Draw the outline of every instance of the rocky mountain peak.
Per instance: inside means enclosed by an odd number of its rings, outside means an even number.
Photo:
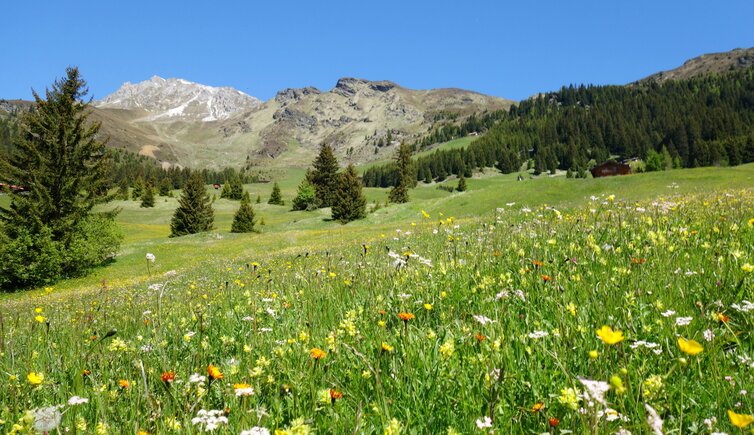
[[[338,80],[335,87],[331,92],[347,97],[351,97],[362,91],[367,90],[377,92],[387,92],[394,88],[398,87],[398,85],[389,81],[371,81],[364,79],[344,77]]]
[[[149,113],[144,120],[155,121],[174,121],[179,120],[208,122],[227,119],[236,112],[255,108],[262,104],[260,100],[230,87],[212,87],[177,78],[164,79],[158,76],[153,76],[148,80],[134,84],[126,82],[117,91],[94,104],[98,108],[139,109]]]

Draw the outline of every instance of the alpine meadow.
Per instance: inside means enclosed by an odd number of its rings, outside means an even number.
[[[699,55],[673,69],[649,74],[677,61],[664,47],[679,53],[746,42],[748,4],[736,3],[722,19],[717,6],[673,3],[688,25],[708,26],[706,32],[684,33],[664,5],[651,8],[680,39],[669,41],[641,16],[635,36],[627,37],[625,10],[615,5],[590,5],[590,19],[615,20],[615,32],[598,41],[579,27],[582,13],[551,4],[547,13],[531,5],[492,5],[470,16],[470,5],[394,5],[378,20],[360,4],[253,6],[230,1],[211,10],[188,4],[149,5],[138,0],[133,11],[93,3],[77,13],[51,5],[44,11],[69,22],[63,27],[45,17],[24,32],[12,23],[13,33],[27,35],[7,52],[10,75],[0,75],[0,142],[0,433],[161,434],[206,433],[257,435],[354,434],[744,434],[754,430],[754,47]],[[332,76],[336,73],[393,76],[407,85],[427,83],[429,89],[413,89],[394,81]],[[441,24],[459,35],[439,52],[434,33]],[[59,33],[59,54],[40,41],[54,29]],[[13,5],[9,17],[32,17],[30,6]],[[550,85],[569,81],[577,72],[597,84]],[[84,51],[76,24],[91,21]],[[493,30],[496,18],[511,16],[509,31]],[[79,65],[50,70],[60,56]],[[574,27],[568,34],[553,34],[554,22]],[[188,28],[205,29],[213,40],[186,33]],[[584,52],[559,53],[567,44],[580,44]],[[14,80],[35,91],[17,95]],[[152,34],[171,46],[143,43]],[[309,82],[333,88],[279,86]],[[483,93],[447,86],[456,84],[487,90]],[[31,58],[49,55],[48,65]]]

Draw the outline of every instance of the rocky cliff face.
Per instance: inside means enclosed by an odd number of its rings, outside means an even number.
[[[111,145],[133,150],[170,164],[217,167],[240,166],[248,162],[263,166],[309,166],[321,143],[330,143],[343,163],[359,163],[390,157],[401,140],[414,140],[429,131],[437,112],[453,112],[462,116],[475,112],[508,108],[511,101],[458,89],[411,90],[389,81],[373,81],[355,78],[341,78],[329,92],[310,87],[282,90],[265,103],[231,88],[215,88],[182,80],[154,78],[137,84],[126,83],[118,91],[95,103],[95,118],[103,123],[103,136],[109,136]],[[393,143],[386,143],[389,131]]]
[[[127,82],[114,93],[101,100],[94,103],[95,107],[102,108],[134,110],[141,110],[145,111],[144,121],[200,121],[205,122],[223,120],[240,111],[252,109],[260,105],[262,101],[229,87],[212,87],[199,84],[180,79],[165,79],[155,76],[149,80],[134,84]]]

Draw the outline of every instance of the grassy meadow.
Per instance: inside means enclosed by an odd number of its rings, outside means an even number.
[[[216,199],[214,232],[173,239],[166,238],[176,199],[157,197],[157,207],[143,210],[136,201],[113,202],[126,237],[117,260],[87,276],[26,292],[0,295],[0,432],[40,432],[60,420],[59,432],[100,433],[302,433],[650,433],[660,424],[666,433],[740,433],[754,412],[754,164],[730,168],[705,168],[586,180],[546,177],[518,182],[512,175],[479,174],[468,180],[468,191],[451,193],[419,183],[408,204],[384,206],[386,190],[365,189],[371,211],[365,220],[343,225],[330,221],[328,211],[300,212],[266,204],[272,184],[248,185],[258,217],[266,222],[258,235],[228,233],[237,202]],[[291,171],[279,184],[289,205],[303,172]]]

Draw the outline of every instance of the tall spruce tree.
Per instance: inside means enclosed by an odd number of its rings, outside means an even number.
[[[214,211],[212,207],[211,200],[204,183],[204,178],[199,171],[194,171],[188,180],[179,199],[179,206],[175,211],[171,221],[171,237],[179,236],[211,230],[213,226],[214,218]]]
[[[408,188],[413,185],[415,180],[414,167],[411,157],[411,147],[407,144],[401,143],[396,155],[395,160],[398,172],[398,178],[396,184],[389,193],[389,198],[390,202],[399,203],[403,203],[408,202],[409,198],[408,192]]]
[[[323,144],[318,155],[313,162],[313,169],[310,173],[310,183],[314,186],[316,194],[320,207],[329,207],[333,205],[339,177],[338,172],[339,166],[337,160],[334,155],[331,146],[327,144]]]
[[[250,203],[250,197],[248,192],[244,192],[242,196],[240,206],[236,213],[235,213],[231,228],[231,232],[236,233],[241,233],[254,232],[256,222],[255,213]]]
[[[236,200],[242,200],[244,193],[244,189],[240,177],[234,176],[230,181],[230,192],[229,199]]]
[[[466,191],[467,189],[467,185],[465,176],[462,173],[459,177],[458,182],[456,189],[457,191],[462,192]]]
[[[284,205],[284,201],[283,201],[280,188],[278,183],[274,182],[273,188],[271,194],[271,195],[268,201],[268,204],[275,205]]]
[[[122,178],[119,183],[119,184],[118,190],[116,194],[117,199],[126,200],[130,199],[129,198],[129,188],[128,181],[126,178]]]
[[[304,178],[298,187],[296,196],[293,200],[292,210],[303,210],[310,211],[317,208],[317,204],[316,193],[313,187],[306,177]]]
[[[353,165],[349,165],[343,173],[339,174],[340,179],[335,194],[335,201],[332,207],[332,218],[344,224],[354,220],[361,219],[366,216],[366,199],[363,194],[362,189],[363,185],[357,174]]]
[[[147,183],[141,198],[142,199],[140,207],[145,208],[151,208],[155,206],[155,196],[154,189],[151,184]]]
[[[138,176],[134,183],[131,195],[133,200],[139,199],[142,195],[144,193],[145,185],[143,178],[140,176]]]
[[[173,188],[173,186],[171,180],[167,177],[161,179],[159,186],[159,195],[162,196],[169,196]]]
[[[82,99],[87,93],[86,84],[76,67],[66,69],[66,77],[58,80],[46,92],[44,100],[34,91],[35,108],[21,117],[20,136],[11,154],[0,159],[0,182],[24,186],[27,195],[14,195],[8,208],[0,207],[0,231],[3,239],[0,245],[0,286],[16,287],[50,282],[65,276],[78,275],[112,257],[119,247],[121,237],[114,221],[115,212],[105,214],[92,212],[93,205],[113,198],[103,196],[104,187],[109,183],[108,171],[110,166],[104,143],[96,139],[101,124],[88,121],[89,104]]]

